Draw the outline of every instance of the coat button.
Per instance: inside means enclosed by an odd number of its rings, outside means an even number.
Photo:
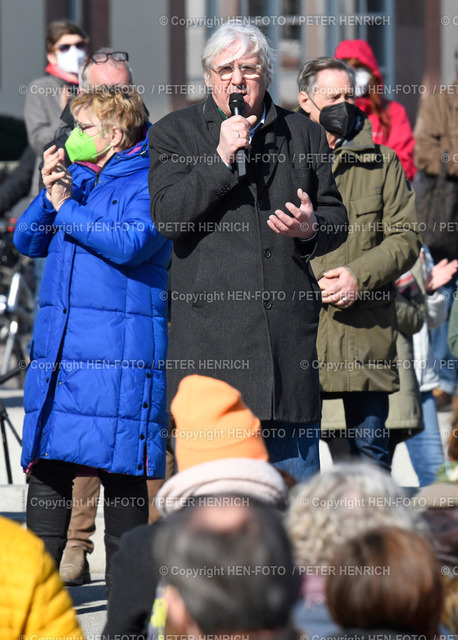
[[[137,467],[138,470],[141,470],[142,469],[142,465],[139,464]]]
[[[146,403],[143,403],[143,408],[148,408],[148,403],[144,402]]]
[[[265,303],[264,301],[264,307],[268,310],[270,310],[272,307],[272,303],[270,301],[266,301]]]
[[[112,202],[113,206],[115,204],[117,204],[117,200],[113,200]]]
[[[49,381],[49,377],[47,378],[46,379],[46,383],[50,382]]]
[[[271,256],[272,255],[270,250],[268,249],[266,249],[264,253],[264,255],[266,258],[270,258]]]
[[[146,373],[146,378],[149,378],[147,379],[151,378],[151,373]]]
[[[67,313],[67,309],[65,307],[63,310],[64,315],[65,314]]]
[[[144,440],[145,439],[145,435],[141,434],[140,437],[141,440]]]
[[[62,381],[58,381],[60,382],[57,384],[62,385]]]
[[[261,200],[258,200],[258,206],[261,210],[264,206],[264,202],[261,198]]]

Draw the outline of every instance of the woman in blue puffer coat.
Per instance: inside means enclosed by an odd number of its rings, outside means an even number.
[[[62,166],[63,152],[52,147],[44,154],[43,178],[45,187],[19,220],[14,239],[18,250],[31,257],[47,256],[24,393],[25,416],[21,465],[31,472],[27,504],[27,526],[42,538],[58,566],[65,544],[72,503],[72,483],[74,476],[97,472],[105,488],[105,535],[108,583],[111,556],[125,531],[148,521],[147,477],[164,477],[167,422],[165,406],[166,385],[165,368],[167,345],[167,269],[171,243],[159,234],[150,218],[148,186],[149,153],[145,138],[147,115],[140,95],[133,89],[110,88],[78,96],[71,105],[76,125],[65,146],[73,163],[67,172]]]

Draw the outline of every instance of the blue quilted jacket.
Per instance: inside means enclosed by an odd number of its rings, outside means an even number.
[[[25,467],[38,458],[67,461],[125,474],[163,477],[165,472],[166,396],[165,362],[167,350],[167,267],[172,243],[159,234],[150,219],[148,185],[149,153],[146,141],[115,155],[98,175],[89,167],[77,164],[70,166],[74,185],[73,196],[56,212],[42,191],[18,221],[14,238],[17,249],[31,257],[47,256],[40,294],[40,309],[35,323],[30,366],[27,373],[24,395],[25,416],[21,465]]]

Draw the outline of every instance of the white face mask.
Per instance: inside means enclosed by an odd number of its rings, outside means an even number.
[[[361,97],[367,94],[369,89],[369,85],[371,74],[366,70],[362,68],[355,69],[355,97]]]
[[[60,52],[57,53],[57,63],[60,68],[64,71],[68,73],[72,73],[77,74],[80,66],[87,57],[85,52],[72,45],[69,50],[64,53]]]

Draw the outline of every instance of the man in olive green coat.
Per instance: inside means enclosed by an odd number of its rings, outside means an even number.
[[[337,185],[348,211],[350,231],[347,241],[337,249],[312,261],[312,267],[321,290],[323,306],[320,316],[317,344],[322,397],[339,397],[343,400],[350,453],[377,463],[389,471],[388,433],[385,427],[388,410],[388,394],[399,389],[399,380],[396,365],[396,342],[397,330],[394,281],[415,263],[421,247],[416,215],[414,194],[395,152],[373,142],[370,120],[354,104],[354,75],[352,69],[342,61],[329,58],[321,58],[308,62],[299,73],[299,102],[303,112],[326,129],[329,146],[334,150],[333,170]]]

